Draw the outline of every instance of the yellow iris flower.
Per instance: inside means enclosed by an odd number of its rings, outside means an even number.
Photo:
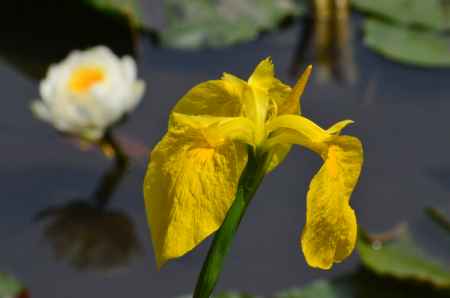
[[[353,252],[357,235],[357,226],[355,214],[349,203],[350,196],[358,180],[363,162],[363,152],[361,143],[356,137],[340,135],[341,130],[353,121],[348,120],[342,121],[325,130],[310,120],[300,115],[300,99],[311,72],[309,66],[292,89],[274,77],[274,66],[269,59],[265,59],[256,68],[247,82],[225,72],[221,79],[204,82],[191,89],[176,105],[171,114],[167,133],[153,150],[144,183],[145,203],[158,267],[162,266],[166,261],[186,254],[221,226],[235,196],[240,177],[248,159],[248,144],[254,151],[256,156],[264,154],[268,159],[266,172],[274,169],[285,157],[294,143],[307,148],[322,156],[324,163],[312,180],[307,195],[307,207],[306,222],[300,242],[307,263],[313,267],[328,269],[336,262],[342,261]]]

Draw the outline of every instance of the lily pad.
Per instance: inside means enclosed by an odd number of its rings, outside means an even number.
[[[214,1],[196,0],[169,0],[159,1],[160,5],[150,4],[155,1],[137,0],[85,0],[99,10],[109,12],[115,12],[127,17],[133,25],[141,29],[157,31],[164,46],[179,48],[220,47],[254,39],[260,32],[275,29],[286,17],[299,15],[304,11],[304,7],[295,0],[218,0]],[[162,20],[157,19],[164,15]]]
[[[241,293],[233,291],[227,291],[229,292],[224,292],[213,296],[210,298],[261,298],[261,297],[243,293]],[[177,297],[178,298],[192,298],[192,295],[185,295]]]
[[[445,1],[437,0],[350,0],[354,8],[366,13],[383,17],[389,20],[406,25],[413,25],[431,29],[434,30],[444,30],[450,27],[449,11],[450,9]]]
[[[318,280],[303,288],[294,288],[283,291],[277,294],[275,298],[310,298],[308,297],[317,298],[336,298],[340,297],[338,291],[334,285],[330,281],[322,280]]]
[[[16,279],[10,275],[4,273],[0,273],[0,296],[1,298],[18,297],[28,297],[23,293],[25,293],[25,289],[21,283]]]
[[[83,0],[88,4],[99,10],[107,13],[120,15],[127,18],[132,26],[136,28],[148,30],[158,29],[161,25],[162,15],[162,8],[158,1],[140,0]]]
[[[391,59],[402,63],[425,67],[450,67],[450,37],[440,33],[424,31],[393,25],[375,20],[368,19],[365,24],[365,36],[364,40],[367,46],[377,52]]]
[[[312,283],[301,288],[294,288],[282,291],[272,297],[277,298],[371,298],[421,298],[425,297],[430,298],[442,298],[449,297],[450,292],[445,289],[437,289],[433,288],[428,285],[407,282],[381,277],[365,270],[360,270],[354,273],[341,276],[331,280],[319,280]]]
[[[445,266],[441,263],[431,259],[424,254],[411,237],[408,232],[405,231],[395,240],[387,242],[381,245],[374,245],[363,237],[358,240],[358,250],[362,261],[365,266],[377,274],[403,279],[412,280],[429,283],[435,286],[445,288],[450,288],[450,275],[449,266]]]
[[[216,47],[224,46],[256,38],[259,32],[269,30],[277,26],[285,17],[300,14],[299,7],[291,0],[221,0],[215,1],[193,0],[168,0],[166,3],[166,11],[168,27],[161,34],[163,43],[167,45],[182,48],[194,48],[199,46]]]

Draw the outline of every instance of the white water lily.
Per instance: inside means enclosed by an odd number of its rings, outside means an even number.
[[[46,76],[40,83],[40,93],[41,99],[32,103],[32,111],[39,118],[50,123],[59,131],[92,140],[100,139],[106,130],[135,108],[142,98],[145,88],[145,83],[137,78],[136,64],[132,57],[126,56],[119,58],[109,49],[103,46],[98,46],[81,52],[77,50],[70,53],[66,59],[50,67]]]

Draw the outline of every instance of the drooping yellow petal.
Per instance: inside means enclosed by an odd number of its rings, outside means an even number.
[[[357,224],[355,214],[349,203],[350,197],[359,177],[363,160],[362,145],[358,139],[350,136],[339,136],[334,139],[324,154],[325,162],[312,181],[307,196],[307,209],[306,222],[301,239],[301,245],[306,261],[310,266],[325,269],[330,269],[334,262],[340,262],[351,254],[355,246],[357,235]]]
[[[350,196],[358,180],[362,165],[363,159],[362,145],[357,138],[339,135],[342,129],[352,121],[347,120],[339,122],[326,131],[305,117],[292,115],[283,115],[268,123],[267,128],[276,134],[264,144],[268,149],[278,144],[297,144],[305,147],[321,155],[325,162],[312,181],[307,196],[307,220],[302,236],[301,244],[306,260],[310,266],[325,269],[330,269],[333,263],[341,261],[351,253],[355,245],[357,228],[355,215],[349,204]]]
[[[226,214],[234,199],[240,175],[246,163],[247,156],[246,145],[226,139],[208,139],[208,128],[217,123],[217,119],[213,117],[195,117],[178,114],[174,114],[171,121],[171,126],[168,132],[151,153],[151,158],[144,183],[144,197],[151,234],[158,267],[162,266],[167,260],[182,256],[191,250],[220,227]]]

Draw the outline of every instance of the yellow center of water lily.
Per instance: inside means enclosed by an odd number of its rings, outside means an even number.
[[[96,84],[102,82],[105,78],[104,70],[99,67],[91,66],[83,66],[74,70],[71,75],[69,81],[69,88],[72,92],[77,93],[84,93]]]
[[[340,131],[353,121],[347,120],[338,122],[326,130],[300,114],[300,99],[311,72],[310,66],[292,89],[274,76],[274,68],[269,58],[260,63],[247,81],[225,73],[221,80],[207,81],[192,88],[177,104],[171,114],[168,131],[153,151],[144,184],[144,195],[158,267],[170,259],[184,255],[220,227],[234,199],[241,174],[247,162],[248,152],[246,147],[251,146],[257,156],[269,156],[268,173],[282,162],[293,145],[305,147],[316,153],[324,160],[324,164],[312,180],[307,195],[307,207],[306,222],[300,242],[306,261],[310,266],[326,269],[348,257],[355,247],[357,226],[354,212],[349,204],[350,196],[358,180],[363,160],[362,145],[356,137],[341,136]]]

